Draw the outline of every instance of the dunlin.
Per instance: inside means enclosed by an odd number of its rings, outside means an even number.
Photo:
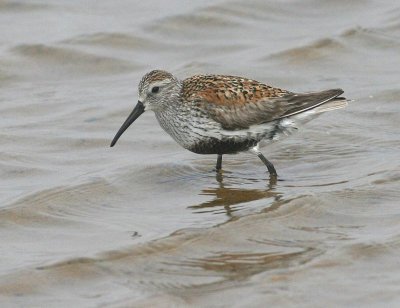
[[[184,80],[180,80],[170,73],[162,70],[153,70],[145,75],[140,82],[138,91],[139,101],[112,141],[111,148],[115,144],[124,131],[145,111],[152,110],[162,128],[178,143],[186,149],[199,154],[218,154],[216,168],[218,172],[222,166],[222,155],[248,151],[257,155],[266,166],[271,176],[277,176],[276,170],[273,165],[260,151],[260,147],[291,133],[297,130],[299,126],[303,124],[322,112],[338,109],[347,106],[346,98],[339,97],[344,91],[340,89],[333,89],[317,92],[304,93],[300,94],[277,88],[246,78],[222,75],[198,75],[190,77]]]

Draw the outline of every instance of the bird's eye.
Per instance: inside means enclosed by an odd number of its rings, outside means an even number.
[[[153,93],[158,93],[160,88],[157,86],[156,86],[152,88],[151,91]]]

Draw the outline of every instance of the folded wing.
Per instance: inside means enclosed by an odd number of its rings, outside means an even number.
[[[344,91],[340,89],[334,89],[318,92],[306,93],[302,94],[294,93],[262,84],[256,81],[233,76],[229,76],[209,75],[211,76],[195,76],[184,85],[184,91],[188,100],[198,105],[210,115],[213,119],[221,124],[224,129],[231,130],[236,130],[248,128],[249,126],[268,122],[287,117],[312,109],[335,99],[342,99],[338,97]],[[201,83],[195,81],[198,77]]]

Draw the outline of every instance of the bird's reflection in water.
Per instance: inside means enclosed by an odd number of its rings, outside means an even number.
[[[219,211],[223,208],[225,213],[228,217],[233,218],[233,214],[235,211],[234,206],[236,205],[258,200],[272,198],[271,204],[280,199],[280,194],[274,190],[277,182],[276,177],[271,177],[266,183],[266,187],[262,189],[257,189],[234,187],[225,187],[230,185],[224,185],[224,177],[222,172],[217,172],[216,179],[218,183],[218,187],[212,188],[206,188],[201,191],[200,195],[213,196],[215,197],[211,200],[200,204],[187,207],[193,209],[198,213],[204,212]]]

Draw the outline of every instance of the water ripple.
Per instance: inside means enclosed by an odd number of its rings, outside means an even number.
[[[29,65],[34,66],[40,71],[54,77],[69,75],[71,78],[82,75],[117,74],[128,72],[138,67],[125,61],[114,58],[95,55],[89,53],[66,48],[49,46],[41,44],[36,44],[32,45],[22,45],[15,47],[12,51],[23,56],[29,61]]]

